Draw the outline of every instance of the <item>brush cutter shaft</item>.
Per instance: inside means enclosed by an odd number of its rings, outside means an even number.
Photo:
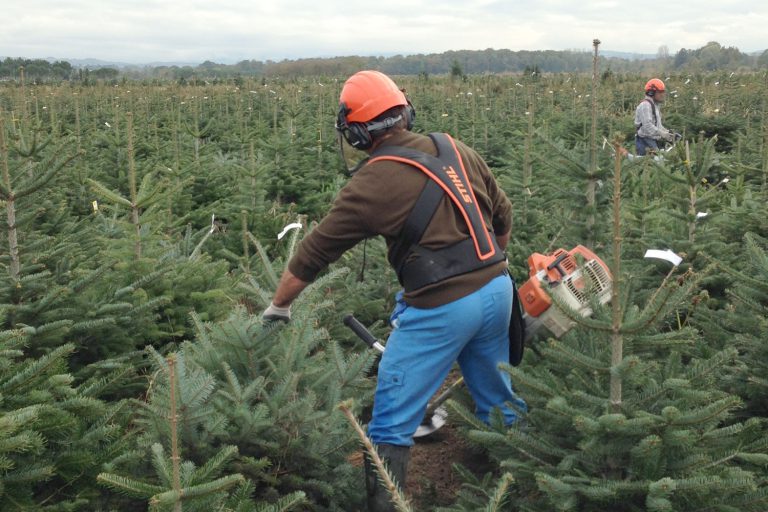
[[[383,353],[384,347],[365,326],[360,323],[352,314],[349,314],[344,317],[343,322],[349,328],[363,341],[371,348],[375,349]]]
[[[464,378],[460,377],[432,401],[426,410],[425,414],[425,418],[430,418],[437,410],[453,393],[457,389],[464,384]]]

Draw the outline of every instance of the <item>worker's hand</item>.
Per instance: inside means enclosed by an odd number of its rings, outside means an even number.
[[[664,140],[665,140],[671,143],[674,143],[676,139],[675,138],[675,134],[668,130],[663,134]]]
[[[286,307],[277,307],[274,303],[270,303],[269,307],[263,312],[262,316],[262,320],[266,322],[282,321],[286,323],[290,321],[291,317],[291,313],[290,306]]]

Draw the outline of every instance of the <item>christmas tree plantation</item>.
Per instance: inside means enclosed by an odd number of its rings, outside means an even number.
[[[387,264],[382,240],[370,240],[344,255],[296,302],[289,325],[262,325],[260,315],[297,243],[321,219],[344,182],[333,126],[343,77],[261,78],[63,82],[59,84],[0,83],[0,473],[0,510],[363,510],[365,501],[358,435],[339,405],[351,416],[365,418],[375,383],[374,357],[343,326],[340,319],[351,311],[382,340],[397,283]],[[489,426],[475,421],[467,396],[454,397],[449,422],[462,425],[471,442],[484,449],[494,469],[486,475],[455,467],[456,480],[464,483],[445,510],[598,511],[765,511],[768,447],[765,441],[768,199],[768,132],[764,74],[668,73],[656,70],[671,91],[663,110],[665,124],[684,135],[682,142],[655,158],[614,158],[633,145],[633,114],[648,75],[631,73],[486,75],[396,77],[417,108],[416,131],[445,131],[477,148],[514,204],[513,233],[507,251],[511,272],[522,285],[529,255],[585,244],[609,264],[615,280],[611,302],[585,318],[554,301],[577,325],[562,338],[539,337],[518,368],[505,367],[530,410],[522,424],[506,429],[496,417]],[[683,257],[679,266],[643,257],[647,249],[670,249]],[[293,222],[301,226],[278,240],[277,234]]]

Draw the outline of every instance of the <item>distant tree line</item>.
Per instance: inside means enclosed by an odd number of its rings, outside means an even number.
[[[476,51],[470,50],[448,51],[443,53],[388,56],[353,56],[272,61],[245,60],[231,65],[206,61],[197,66],[164,66],[150,67],[77,69],[64,61],[49,62],[41,59],[7,58],[0,63],[0,80],[19,79],[21,66],[29,80],[113,80],[121,76],[131,78],[145,78],[186,81],[193,79],[219,79],[249,76],[278,76],[287,77],[310,76],[344,76],[361,69],[377,69],[392,75],[419,75],[441,74],[460,75],[490,73],[518,73],[534,71],[545,73],[576,72],[589,72],[592,66],[592,54],[588,51],[555,51],[549,50],[527,51],[498,50],[490,49]],[[747,71],[768,68],[768,49],[758,56],[745,54],[735,47],[724,47],[716,42],[711,42],[698,49],[682,49],[672,56],[663,45],[659,50],[655,58],[638,60],[619,57],[600,57],[600,68],[617,72],[710,71],[714,70]]]
[[[313,58],[264,62],[247,60],[231,65],[219,64],[207,61],[197,67],[157,67],[145,71],[158,78],[228,78],[234,76],[344,76],[361,69],[377,69],[391,75],[404,75],[508,73],[518,73],[534,70],[544,73],[577,72],[589,72],[592,68],[592,54],[588,51],[554,51],[550,50],[520,51],[487,49],[478,51],[466,50],[452,51],[436,54],[397,55],[388,57],[374,56],[352,56],[328,58]],[[768,49],[757,57],[746,54],[733,47],[724,47],[715,41],[695,50],[682,49],[672,57],[662,46],[656,58],[639,60],[617,57],[600,57],[600,68],[619,72],[687,70],[692,71],[718,70],[747,71],[768,67]]]
[[[0,79],[20,79],[22,67],[23,69],[25,78],[31,81],[55,79],[62,80],[67,80],[71,78],[73,73],[73,67],[69,62],[63,61],[50,62],[43,59],[35,59],[13,58],[8,57],[0,62]]]
[[[735,47],[724,47],[716,42],[711,42],[701,48],[693,50],[682,49],[675,55],[673,65],[674,69],[691,68],[698,71],[729,70],[737,70],[741,68],[754,66],[760,68],[768,68],[768,50],[764,51],[759,57],[755,58],[741,52]]]
[[[86,82],[90,80],[105,80],[117,78],[121,72],[117,69],[108,67],[92,69],[84,68],[76,68],[66,61],[55,61],[51,62],[44,59],[35,59],[13,58],[8,57],[0,61],[0,80],[20,80],[23,72],[24,80],[31,82],[57,80],[61,81],[72,80],[78,80]]]

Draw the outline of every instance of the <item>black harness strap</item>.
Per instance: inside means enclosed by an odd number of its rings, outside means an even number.
[[[420,241],[438,206],[444,195],[442,188],[434,181],[429,179],[416,202],[421,207],[412,209],[408,216],[398,239],[393,246],[389,254],[389,260],[399,278],[402,273],[402,267],[411,248]]]
[[[657,121],[656,109],[654,101],[648,98],[645,98],[641,101],[646,102],[650,104],[652,112],[654,126],[657,126],[658,122]],[[639,131],[643,124],[639,124],[641,125],[636,126],[636,132],[640,132]]]

